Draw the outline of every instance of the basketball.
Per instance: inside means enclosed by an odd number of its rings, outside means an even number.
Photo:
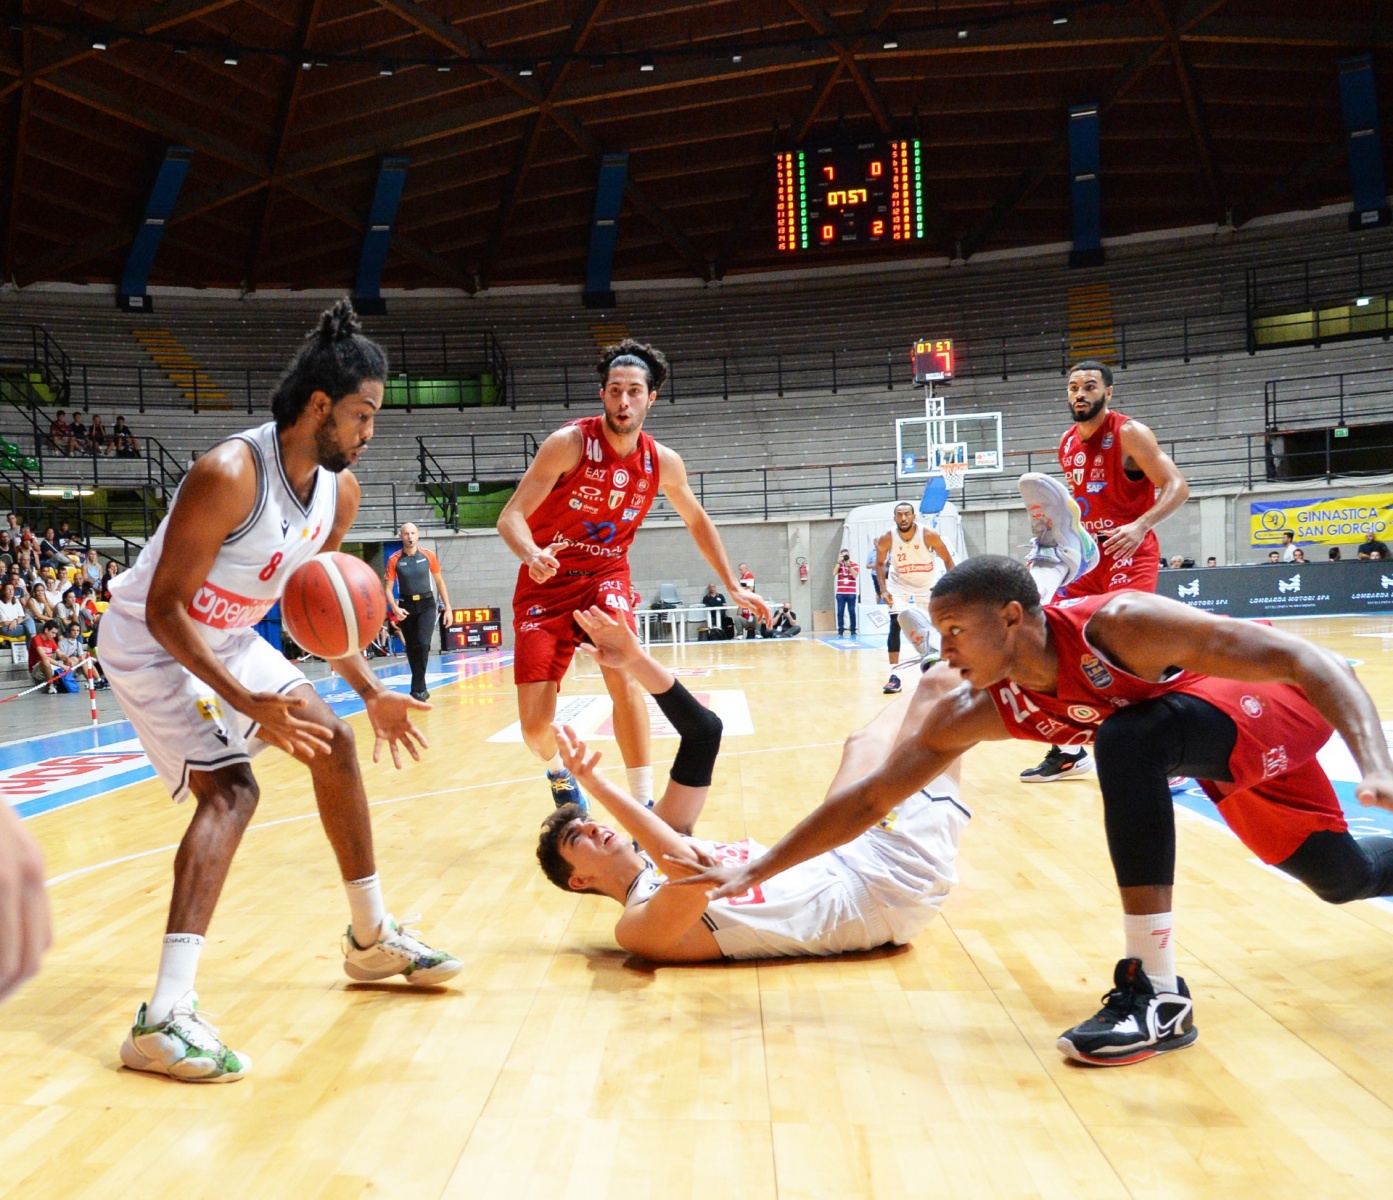
[[[342,657],[367,648],[387,617],[384,590],[375,572],[362,560],[341,552],[320,553],[290,575],[281,602],[282,621],[294,641],[308,653],[327,659]]]

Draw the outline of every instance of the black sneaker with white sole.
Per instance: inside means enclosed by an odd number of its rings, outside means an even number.
[[[891,675],[884,686],[882,690],[884,694],[897,694],[901,692],[902,688],[901,681],[897,675]]]
[[[1093,769],[1094,764],[1092,759],[1082,747],[1075,753],[1071,754],[1056,746],[1052,746],[1041,763],[1020,773],[1020,779],[1024,782],[1048,782],[1085,774]]]
[[[1178,979],[1178,991],[1157,993],[1138,958],[1121,959],[1115,968],[1113,989],[1102,997],[1104,1006],[1096,1015],[1060,1036],[1056,1047],[1068,1058],[1085,1064],[1105,1066],[1127,1065],[1191,1045],[1199,1038],[1193,1020],[1193,1003],[1184,979]]]

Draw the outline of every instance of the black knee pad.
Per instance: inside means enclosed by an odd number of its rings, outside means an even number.
[[[669,774],[672,781],[688,787],[705,787],[710,785],[722,738],[723,724],[719,717],[699,703],[679,681],[675,681],[671,689],[653,698],[679,735],[681,741]]]
[[[901,648],[901,630],[898,622],[897,615],[891,613],[887,643],[887,650],[891,653],[898,653]]]

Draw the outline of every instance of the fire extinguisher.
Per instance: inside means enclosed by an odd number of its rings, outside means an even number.
[[[804,584],[808,583],[809,577],[808,567],[806,558],[800,556],[796,560],[798,567],[799,578],[800,582]]]

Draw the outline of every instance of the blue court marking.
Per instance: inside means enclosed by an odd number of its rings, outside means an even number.
[[[847,637],[840,637],[825,635],[815,635],[815,640],[832,649],[843,651],[876,650],[885,651],[885,634],[872,635],[871,640],[859,635],[855,638]]]
[[[0,745],[0,771],[37,764],[59,757],[87,755],[135,739],[135,732],[129,721],[121,719],[98,726],[51,733]],[[14,803],[14,811],[23,818],[59,809],[153,777],[156,773],[146,761],[125,771],[96,780],[80,782],[39,797]],[[450,685],[504,668],[513,662],[512,651],[460,654],[431,657],[427,669],[427,686]],[[338,717],[363,712],[366,704],[336,675],[312,682],[315,689]],[[394,691],[407,691],[410,684],[410,668],[402,661],[373,672]]]

